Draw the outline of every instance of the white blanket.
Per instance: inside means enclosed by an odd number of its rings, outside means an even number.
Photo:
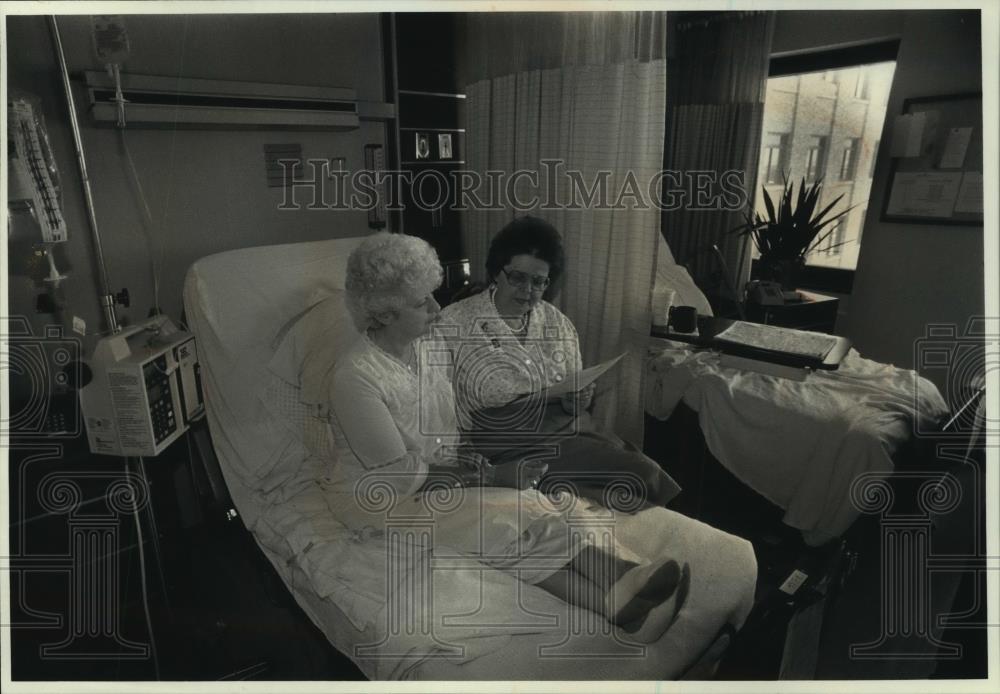
[[[666,509],[652,508],[633,515],[609,516],[608,526],[623,545],[642,556],[674,557],[691,565],[692,589],[678,619],[658,642],[646,645],[630,644],[601,617],[571,606],[542,589],[468,559],[438,558],[425,553],[408,559],[404,577],[386,569],[391,555],[380,536],[359,537],[333,527],[323,494],[317,486],[272,509],[256,533],[265,545],[280,549],[284,562],[299,569],[308,582],[291,586],[339,606],[350,616],[358,635],[347,654],[368,664],[371,676],[378,679],[546,679],[558,680],[659,679],[678,677],[693,663],[725,624],[741,625],[752,605],[755,583],[753,548],[746,541]],[[392,590],[387,590],[390,575],[395,577]]]
[[[801,530],[806,541],[816,546],[842,534],[859,515],[850,498],[851,483],[861,473],[891,473],[894,453],[908,439],[918,418],[926,424],[940,419],[948,410],[936,386],[911,371],[867,360],[852,349],[835,372],[814,371],[802,382],[719,366],[719,354],[664,340],[651,349],[647,365],[646,411],[656,418],[667,419],[680,400],[696,411],[709,450],[730,471],[756,491],[785,510],[784,523]]]

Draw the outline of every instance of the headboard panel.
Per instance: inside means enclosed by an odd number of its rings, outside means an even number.
[[[364,236],[323,241],[248,248],[224,252],[198,260],[189,270],[185,284],[185,302],[197,301],[223,347],[244,353],[250,351],[266,361],[268,349],[281,327],[291,318],[316,302],[343,287],[348,256],[362,241]]]

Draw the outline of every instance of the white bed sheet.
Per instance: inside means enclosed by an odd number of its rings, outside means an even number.
[[[389,637],[391,619],[398,617],[396,605],[386,601],[386,546],[372,537],[359,541],[347,534],[330,543],[329,514],[318,486],[271,510],[276,517],[294,514],[295,538],[289,541],[281,532],[258,527],[257,536],[281,564],[291,569],[290,585],[300,603],[333,641],[374,679],[667,679],[678,676],[697,659],[726,624],[740,625],[752,606],[755,583],[755,558],[748,542],[666,509],[651,508],[634,515],[617,515],[610,524],[618,541],[641,556],[670,556],[689,563],[693,577],[690,595],[676,622],[657,643],[646,645],[627,644],[621,634],[614,634],[603,618],[570,606],[544,590],[518,581],[515,577],[466,560],[457,569],[450,559],[433,560],[432,579],[427,587],[425,573],[416,570],[408,576],[413,595],[431,594],[429,617],[404,621],[413,631]],[[352,593],[366,583],[362,603]],[[294,552],[285,542],[301,548]]]
[[[946,404],[935,386],[912,371],[864,359],[853,348],[835,372],[816,371],[800,381],[722,367],[717,353],[660,339],[650,349],[646,375],[646,412],[665,420],[681,400],[696,412],[709,450],[726,468],[756,491],[785,510],[784,523],[801,530],[807,543],[817,546],[843,534],[860,513],[851,499],[852,483],[863,473],[892,473],[894,452],[908,440],[918,421],[925,427],[947,414]]]
[[[309,408],[282,390],[266,367],[272,356],[274,336],[289,319],[341,286],[346,255],[360,238],[233,251],[202,259],[192,267],[184,284],[188,323],[197,336],[210,431],[231,494],[241,516],[301,606],[337,648],[355,660],[368,677],[379,679],[656,679],[677,677],[700,656],[726,624],[740,626],[752,607],[756,575],[754,552],[748,542],[664,509],[652,509],[616,520],[617,539],[644,557],[670,556],[690,563],[693,576],[692,592],[679,618],[659,641],[636,650],[618,643],[605,628],[592,635],[571,633],[570,625],[607,623],[540,590],[479,564],[472,569],[434,571],[428,594],[434,597],[427,629],[386,639],[391,604],[387,605],[386,551],[378,542],[354,536],[332,518],[320,484],[325,465],[303,441],[302,417],[312,416]],[[454,623],[455,612],[476,615],[471,623]],[[420,586],[423,573],[410,572]]]

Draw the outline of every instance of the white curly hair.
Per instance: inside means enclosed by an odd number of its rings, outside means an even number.
[[[425,240],[401,233],[379,232],[366,239],[348,258],[345,286],[347,307],[358,330],[362,332],[383,325],[378,316],[388,311],[396,311],[408,301],[431,292],[441,285],[443,271],[436,252]]]

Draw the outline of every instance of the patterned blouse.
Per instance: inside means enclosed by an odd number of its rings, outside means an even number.
[[[518,335],[499,315],[494,305],[492,291],[488,290],[444,308],[435,331],[450,347],[454,367],[453,382],[460,420],[464,412],[503,406],[521,396],[559,383],[583,368],[577,333],[569,319],[550,303],[541,301],[530,311],[526,334]]]

